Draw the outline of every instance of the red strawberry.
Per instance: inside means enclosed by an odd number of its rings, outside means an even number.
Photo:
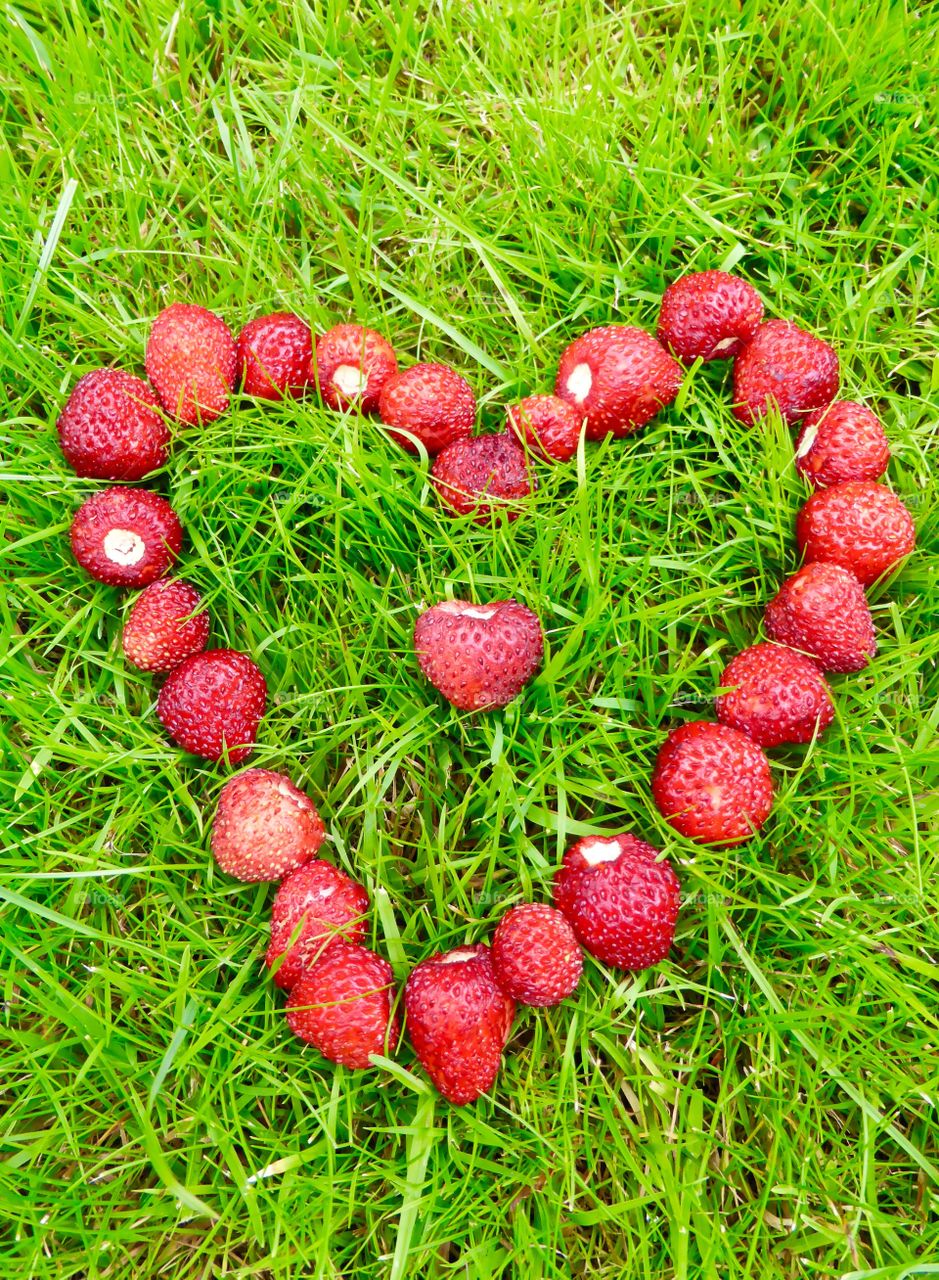
[[[851,672],[861,670],[876,653],[876,643],[872,619],[862,587],[851,573],[840,566],[817,562],[808,564],[786,580],[775,598],[766,608],[765,623],[767,633],[773,640],[796,649],[812,658],[824,671]]]
[[[791,648],[770,643],[759,643],[742,651],[726,666],[720,681],[721,687],[731,690],[716,698],[716,713],[721,722],[741,731],[762,747],[772,747],[787,743],[805,743],[824,730],[834,718],[834,709],[827,683],[814,662]]]
[[[586,439],[598,440],[609,434],[619,437],[635,432],[675,399],[683,377],[682,368],[651,335],[641,329],[629,326],[611,325],[590,330],[571,343],[562,354],[555,387],[556,394],[570,403],[586,420]]]
[[[302,866],[315,856],[325,837],[325,829],[314,803],[282,774],[254,767],[230,779],[222,789],[211,837],[213,855],[221,868],[231,876],[247,882],[275,881]]]
[[[700,843],[738,844],[751,838],[765,821],[772,807],[773,793],[769,764],[761,748],[744,734],[723,724],[699,721],[684,724],[670,732],[658,755],[652,779],[653,798],[662,815],[681,834]]]
[[[147,344],[145,361],[148,375],[165,410],[185,424],[209,423],[223,413],[228,406],[237,368],[236,343],[231,331],[220,317],[200,306],[176,303],[164,309],[154,321]]]
[[[838,356],[829,345],[792,323],[776,319],[762,324],[752,339],[736,357],[733,370],[733,413],[740,421],[750,425],[765,415],[774,404],[785,421],[791,424],[809,412],[826,406],[837,394],[839,382]]]
[[[845,400],[833,402],[823,409],[808,414],[804,419],[796,447],[796,467],[817,489],[852,480],[877,480],[886,471],[890,458],[890,449],[882,424],[871,411],[859,403]]]
[[[821,561],[842,566],[852,572],[863,585],[869,585],[888,572],[913,551],[915,544],[915,530],[912,518],[904,503],[886,487],[873,481],[850,481],[818,491],[804,504],[797,518],[796,529],[798,543],[808,562]]]
[[[62,454],[79,476],[115,480],[137,480],[164,465],[171,435],[160,413],[156,395],[146,382],[119,369],[101,368],[84,375],[75,385],[58,419],[57,426]]]
[[[70,532],[71,547],[76,560],[93,578],[111,585],[130,587],[145,586],[166,574],[178,556],[182,543],[182,527],[168,500],[148,490],[113,486],[86,499],[74,516]]]
[[[734,357],[753,336],[762,320],[763,304],[758,292],[744,280],[723,271],[711,270],[687,274],[674,281],[666,290],[662,298],[657,335],[659,342],[686,364],[699,358],[705,361]]]
[[[567,460],[576,453],[584,417],[566,401],[555,395],[536,395],[525,398],[517,404],[508,407],[506,415],[506,429],[514,433],[518,439],[537,455],[550,462]]]
[[[233,764],[244,760],[252,751],[258,726],[266,710],[267,686],[261,671],[247,655],[225,648],[200,653],[188,658],[171,672],[160,691],[157,706],[157,715],[170,737],[185,750],[212,760],[220,759],[227,749],[228,761]]]
[[[658,850],[627,832],[610,837],[585,837],[568,849],[555,880],[554,901],[570,922],[578,939],[590,953],[606,964],[630,970],[642,970],[665,958],[672,944],[679,905],[679,883],[669,864],[658,860]]]
[[[538,1007],[546,1007],[558,1004],[575,990],[581,977],[583,962],[580,946],[568,921],[561,912],[545,904],[525,904],[511,909],[504,915],[493,936],[491,958],[496,980],[504,992],[519,1002]]]
[[[255,318],[243,327],[237,342],[237,374],[244,394],[264,399],[279,400],[287,396],[295,398],[302,396],[311,382],[313,353],[311,329],[298,315],[288,312],[278,312]]]
[[[416,621],[414,633],[415,649],[421,669],[429,681],[458,709],[468,711],[485,710],[506,705],[516,697],[540,667],[543,657],[543,634],[538,617],[528,608],[511,599],[478,606],[461,600],[443,602],[423,612]]]
[[[415,365],[390,378],[383,389],[379,408],[382,421],[389,429],[388,434],[408,452],[417,453],[417,447],[408,436],[416,437],[431,456],[447,445],[470,436],[474,426],[476,414],[476,400],[470,384],[450,367],[441,364],[424,363]]]
[[[436,1088],[449,1102],[460,1106],[473,1101],[491,1088],[497,1075],[515,1012],[515,1002],[501,990],[495,979],[489,949],[483,944],[475,944],[436,954],[416,966],[409,977],[404,992],[407,1028],[413,1047]]]
[[[338,940],[302,976],[291,991],[286,1013],[289,1026],[298,1037],[311,1044],[327,1059],[351,1068],[362,1069],[370,1067],[372,1054],[394,1054],[400,1035],[400,1027],[392,1008],[394,993],[393,971],[387,961],[365,947]]]
[[[209,614],[204,611],[197,612],[202,601],[198,591],[187,582],[177,579],[164,579],[153,583],[142,592],[133,605],[123,631],[122,644],[125,657],[139,669],[152,672],[169,672],[188,657],[200,652],[205,648],[209,633]]]
[[[431,472],[431,482],[444,505],[457,514],[472,516],[476,523],[487,524],[495,512],[502,513],[509,522],[522,514],[522,502],[532,496],[535,485],[524,451],[513,436],[504,433],[497,435],[484,435],[454,442],[446,446],[435,459]]]
[[[272,909],[270,942],[264,960],[270,970],[280,960],[272,979],[282,988],[290,990],[308,967],[339,939],[359,944],[365,937],[369,896],[365,888],[323,859],[313,859],[285,878],[278,889]]]
[[[323,401],[334,410],[345,410],[357,405],[364,414],[376,411],[384,387],[397,371],[397,360],[394,350],[384,337],[375,331],[355,324],[340,324],[316,339],[313,372]]]

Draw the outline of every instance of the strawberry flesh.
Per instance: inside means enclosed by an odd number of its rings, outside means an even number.
[[[911,515],[902,501],[885,486],[872,481],[849,481],[818,491],[809,498],[797,516],[796,531],[798,543],[808,562],[817,561],[840,565],[854,574],[861,584],[867,586],[894,569],[915,548],[915,529]]]
[[[542,664],[544,646],[542,628],[536,614],[512,599],[483,605],[457,600],[443,602],[423,612],[416,621],[414,635],[415,649],[422,672],[444,697],[460,710],[471,711],[486,710],[506,705],[518,695]]]
[[[360,943],[365,937],[369,897],[365,888],[336,867],[321,859],[312,859],[284,879],[278,889],[272,909],[270,941],[264,962],[271,969],[274,983],[290,991],[306,970],[338,940]]]
[[[582,946],[605,964],[634,971],[645,969],[665,958],[673,942],[679,903],[679,882],[668,863],[659,860],[659,853],[654,847],[626,832],[609,837],[584,837],[568,849],[554,883],[555,905],[564,912]]]
[[[828,344],[794,324],[783,320],[771,320],[760,325],[751,341],[745,345],[735,359],[733,369],[733,414],[742,422],[751,425],[764,416],[775,406],[785,422],[792,424],[808,413],[828,405],[837,394],[839,382],[839,365],[836,353]]]
[[[217,315],[200,306],[175,302],[163,310],[153,323],[147,345],[145,360],[148,376],[166,412],[186,425],[208,424],[227,409],[237,370],[237,351],[234,337],[225,322]]]
[[[298,398],[304,394],[311,382],[313,353],[311,329],[296,313],[278,312],[255,318],[242,328],[237,341],[237,371],[241,390],[247,395],[263,399],[278,400],[288,397]]]
[[[125,481],[137,480],[165,465],[170,435],[153,389],[142,380],[119,369],[101,368],[84,375],[75,385],[58,419],[57,427],[62,454],[78,475],[82,477]]]
[[[731,358],[753,337],[763,317],[763,303],[757,291],[744,280],[723,271],[711,270],[687,274],[674,281],[664,292],[660,310],[657,334],[658,341],[677,358],[687,364],[699,359],[706,361]]]
[[[157,704],[157,715],[170,737],[185,750],[212,760],[220,759],[226,751],[230,763],[238,763],[250,755],[259,723],[266,709],[267,687],[261,671],[247,655],[228,649],[216,649],[191,656],[169,674],[160,692]]]
[[[413,366],[390,378],[381,393],[380,416],[390,436],[408,452],[417,453],[418,449],[412,437],[416,437],[430,456],[438,453],[446,446],[471,435],[476,418],[476,399],[470,384],[449,366],[433,363],[421,363]]]
[[[565,349],[560,361],[554,393],[570,403],[586,422],[586,439],[598,440],[608,435],[619,437],[635,432],[675,399],[683,377],[682,367],[651,334],[631,326],[610,325],[593,329],[581,335]]]
[[[489,950],[484,944],[475,944],[436,954],[416,966],[407,980],[404,997],[408,1033],[417,1056],[439,1092],[454,1105],[466,1105],[491,1089],[497,1075],[515,1012],[515,1002],[501,990],[495,978]]]
[[[853,672],[862,669],[876,653],[874,626],[863,590],[855,576],[841,566],[813,561],[785,581],[776,596],[765,609],[765,623],[767,634],[778,643],[792,647],[814,660],[823,670],[833,672]]]
[[[725,668],[719,684],[728,691],[716,699],[716,710],[719,721],[744,733],[761,747],[772,747],[787,743],[806,743],[822,732],[833,720],[834,708],[827,683],[814,662],[791,648],[771,643],[759,643],[741,651]]]
[[[275,881],[304,865],[316,855],[325,837],[325,829],[314,803],[285,776],[269,770],[253,768],[229,780],[222,789],[211,837],[213,855],[221,868],[231,876],[246,882]]]
[[[387,961],[366,947],[338,940],[303,975],[292,989],[286,1011],[288,1025],[298,1037],[311,1044],[328,1060],[355,1069],[369,1068],[372,1054],[392,1055],[396,1049],[400,1033],[399,1023],[393,1011],[394,989],[393,971]]]
[[[560,911],[545,904],[525,904],[510,909],[502,918],[493,936],[491,958],[496,979],[503,991],[517,1001],[536,1007],[546,1007],[558,1004],[575,990],[580,980],[583,963],[581,950],[571,925]]]
[[[198,591],[187,582],[177,579],[161,579],[145,589],[135,601],[123,630],[122,645],[126,658],[140,669],[151,672],[169,672],[187,658],[203,650],[208,640],[210,622],[208,612],[199,610],[202,600]]]
[[[772,807],[773,789],[768,761],[760,747],[744,734],[723,724],[699,721],[685,724],[671,731],[659,752],[652,779],[653,798],[662,815],[680,834],[699,843],[730,845],[749,840],[766,820]]]
[[[143,587],[164,576],[171,568],[180,552],[183,534],[178,518],[166,498],[148,490],[114,486],[90,496],[75,513],[70,530],[70,542],[75,559],[92,577],[107,584],[126,587]]]

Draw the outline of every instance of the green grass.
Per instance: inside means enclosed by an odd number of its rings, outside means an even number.
[[[3,1087],[0,1251],[12,1277],[315,1277],[880,1278],[936,1274],[936,960],[939,709],[936,502],[939,15],[931,6],[854,0],[602,5],[593,0],[314,3],[16,0],[2,26],[4,126],[0,163],[0,347],[7,401],[3,439],[2,879]],[[793,471],[791,436],[777,423],[746,432],[729,414],[725,368],[695,371],[677,403],[638,436],[541,475],[529,517],[485,529],[442,516],[420,465],[389,444],[374,424],[303,405],[236,408],[213,425],[186,433],[154,486],[171,496],[189,535],[181,569],[210,599],[214,639],[255,655],[274,695],[252,762],[285,770],[314,796],[330,829],[329,853],[373,894],[372,939],[401,977],[430,950],[486,936],[507,903],[545,896],[565,844],[582,833],[629,828],[661,845],[680,870],[685,899],[671,960],[635,979],[589,963],[577,998],[548,1013],[522,1011],[493,1097],[457,1111],[432,1095],[409,1049],[367,1074],[334,1069],[292,1038],[261,964],[271,890],[234,884],[212,866],[206,835],[224,772],[174,751],[154,723],[155,685],[123,662],[119,635],[128,597],[92,582],[71,562],[65,533],[76,504],[97,486],[74,478],[58,453],[53,423],[70,384],[101,362],[139,370],[150,320],[171,299],[206,303],[236,326],[266,308],[294,307],[319,327],[354,317],[391,335],[402,357],[451,361],[475,384],[485,427],[497,426],[506,399],[550,386],[560,350],[582,328],[612,319],[652,326],[661,288],[684,267],[733,266],[761,288],[770,314],[799,320],[839,345],[845,390],[881,412],[895,448],[888,479],[915,512],[920,550],[894,581],[872,593],[881,654],[860,677],[836,677],[838,720],[814,748],[773,753],[779,801],[759,838],[727,853],[677,839],[652,807],[647,778],[667,727],[706,714],[724,661],[759,631],[762,604],[797,563],[791,528],[805,489]],[[408,642],[417,606],[449,594],[522,598],[542,615],[550,651],[543,675],[504,713],[472,718],[447,710],[417,673]]]

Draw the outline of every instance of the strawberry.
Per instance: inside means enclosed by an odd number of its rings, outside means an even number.
[[[753,336],[762,320],[764,303],[752,286],[740,278],[717,269],[685,274],[668,286],[662,298],[657,331],[658,341],[681,361],[690,363],[699,358],[704,361],[734,357]]]
[[[634,971],[644,969],[665,958],[673,942],[679,903],[679,883],[669,864],[660,860],[657,849],[626,832],[610,837],[584,837],[568,849],[554,883],[554,902],[572,924],[575,935],[587,950],[605,964]]]
[[[236,343],[231,331],[220,317],[200,306],[175,302],[163,310],[154,321],[147,345],[145,359],[147,373],[165,410],[183,423],[193,425],[210,422],[224,412],[228,406],[237,368]]]
[[[744,734],[723,724],[700,721],[683,724],[670,732],[658,755],[652,779],[653,798],[662,815],[681,834],[692,840],[706,844],[737,844],[750,839],[765,821],[772,807],[773,793],[769,764],[761,748]]]
[[[313,859],[285,878],[278,889],[272,909],[270,941],[265,958],[268,969],[278,966],[272,975],[276,984],[290,991],[306,969],[340,939],[359,944],[364,939],[369,899],[367,891],[343,872],[322,859]]]
[[[531,497],[535,487],[535,480],[530,471],[524,451],[513,435],[503,433],[496,435],[484,435],[454,442],[446,446],[436,458],[431,470],[431,482],[443,504],[457,514],[471,516],[476,523],[486,524],[495,513],[502,513],[509,522],[521,516],[523,501]]]
[[[483,944],[473,944],[436,954],[416,966],[406,982],[404,999],[408,1032],[416,1054],[438,1091],[454,1105],[465,1105],[489,1090],[496,1078],[515,1012],[515,1002],[500,989],[494,974],[489,949]]]
[[[570,403],[586,420],[586,439],[598,440],[609,434],[619,437],[635,432],[675,399],[683,377],[682,368],[654,338],[644,330],[630,326],[608,325],[585,332],[568,346],[561,356],[555,389],[556,394]]]
[[[78,380],[58,418],[57,427],[61,450],[66,460],[80,477],[114,480],[136,480],[163,466],[166,462],[170,433],[160,412],[156,395],[148,383],[119,369],[101,368],[88,373]]]
[[[237,341],[237,372],[242,391],[247,395],[270,400],[279,400],[287,396],[294,398],[302,396],[311,382],[313,353],[310,327],[295,313],[277,312],[255,318],[243,327]]]
[[[772,747],[787,743],[805,743],[824,730],[834,718],[834,710],[828,685],[815,663],[794,649],[770,643],[758,643],[742,651],[725,668],[719,684],[729,691],[716,698],[716,713],[721,722],[741,731],[762,747]]]
[[[209,633],[209,614],[199,610],[202,600],[197,590],[188,583],[178,579],[164,579],[153,583],[143,591],[133,604],[123,631],[122,646],[127,659],[141,670],[152,672],[169,672],[187,658],[202,651],[206,645]]]
[[[436,454],[447,445],[471,436],[476,416],[476,400],[470,384],[449,366],[432,363],[416,364],[390,378],[382,391],[379,408],[382,421],[388,429],[388,434],[408,452],[415,453],[419,451],[411,437],[416,437],[430,455]]]
[[[71,547],[76,560],[92,577],[107,584],[128,587],[144,587],[167,573],[180,553],[183,533],[178,518],[166,498],[148,490],[114,486],[86,498],[74,516],[70,531]]]
[[[878,418],[866,407],[856,402],[844,400],[831,402],[826,408],[814,411],[804,418],[796,447],[796,466],[800,473],[818,489],[851,480],[877,480],[884,474],[890,459],[890,449],[884,429]]]
[[[228,761],[233,764],[244,760],[252,751],[258,726],[266,710],[267,686],[261,671],[247,655],[223,647],[189,657],[171,672],[160,691],[157,704],[157,715],[170,737],[185,750],[212,760],[220,759],[227,751]]]
[[[790,322],[776,319],[763,323],[735,359],[733,370],[733,413],[741,422],[750,425],[762,417],[775,405],[785,422],[792,424],[811,411],[823,408],[837,395],[839,381],[839,364],[835,351],[826,343]]]
[[[842,566],[854,574],[862,585],[867,586],[891,571],[915,548],[915,531],[912,518],[904,503],[885,486],[872,481],[849,481],[815,492],[803,506],[797,517],[796,530],[798,543],[807,561],[819,561]]]
[[[536,455],[549,462],[566,461],[576,453],[584,417],[566,401],[555,395],[536,395],[527,397],[516,404],[508,407],[506,415],[506,430],[511,432]]]
[[[397,371],[397,360],[394,350],[382,335],[371,329],[353,324],[341,324],[330,329],[316,340],[312,372],[323,401],[334,410],[344,410],[357,406],[365,415],[377,410],[383,388]]]
[[[765,611],[765,630],[773,640],[798,650],[812,659],[824,670],[834,672],[851,672],[861,670],[876,653],[876,643],[872,619],[863,590],[854,575],[841,566],[813,561],[786,580]]]
[[[230,779],[222,789],[211,835],[212,852],[219,866],[232,877],[247,882],[276,881],[310,861],[316,854],[325,839],[325,828],[313,802],[285,776],[265,769],[251,768]]]
[[[392,1055],[401,1036],[398,1020],[393,1011],[394,989],[393,973],[388,962],[366,947],[338,940],[305,971],[291,991],[286,1011],[287,1021],[294,1034],[313,1045],[326,1059],[351,1068],[362,1069],[370,1067],[372,1054]]]
[[[503,991],[517,1001],[537,1007],[546,1007],[558,1004],[575,990],[581,977],[583,962],[580,946],[570,925],[562,913],[546,904],[525,904],[510,909],[502,918],[492,939],[491,960],[496,980]]]
[[[414,631],[414,645],[421,670],[438,691],[458,709],[466,711],[486,710],[506,705],[517,696],[539,668],[543,658],[543,633],[538,617],[528,608],[511,599],[478,606],[462,600],[445,601],[426,610],[417,619]]]

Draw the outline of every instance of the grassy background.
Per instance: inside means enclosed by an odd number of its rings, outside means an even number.
[[[0,165],[0,350],[8,403],[3,435],[3,814],[10,839],[2,860],[3,1101],[0,1251],[15,1277],[731,1277],[895,1277],[936,1272],[936,947],[939,712],[936,504],[937,10],[858,0],[600,5],[596,0],[406,3],[16,1],[2,23],[4,125]],[[292,1038],[261,967],[270,890],[234,884],[212,868],[206,830],[225,773],[172,750],[153,719],[155,685],[123,662],[118,639],[128,598],[83,576],[68,556],[66,527],[91,485],[71,476],[56,448],[54,416],[74,379],[103,362],[139,370],[151,317],[174,298],[208,304],[237,326],[263,309],[294,307],[319,327],[351,317],[387,332],[404,358],[449,360],[475,384],[489,428],[511,396],[550,387],[560,350],[582,328],[612,319],[652,326],[663,285],[686,267],[736,267],[763,291],[769,314],[799,320],[839,345],[845,389],[881,411],[896,450],[888,479],[915,512],[921,551],[874,602],[882,653],[860,677],[836,677],[838,720],[817,748],[774,753],[779,802],[759,839],[728,853],[676,839],[649,801],[650,765],[667,726],[706,714],[723,662],[758,632],[761,605],[796,562],[791,523],[805,492],[780,423],[747,432],[729,416],[725,368],[697,371],[674,406],[636,439],[589,449],[578,464],[546,471],[529,518],[486,530],[441,516],[421,469],[369,424],[304,405],[235,408],[216,424],[187,432],[155,486],[172,497],[189,536],[182,569],[211,600],[214,642],[244,648],[262,664],[274,697],[252,763],[286,770],[317,799],[332,836],[328,853],[370,887],[375,941],[401,976],[428,951],[485,936],[507,903],[545,895],[565,843],[583,833],[629,827],[665,848],[681,871],[685,900],[671,961],[636,979],[589,964],[577,998],[549,1014],[522,1011],[494,1097],[458,1111],[431,1095],[410,1053],[368,1074],[334,1070]],[[551,655],[520,704],[475,720],[452,713],[419,678],[408,644],[416,607],[448,593],[524,599],[543,616]]]

